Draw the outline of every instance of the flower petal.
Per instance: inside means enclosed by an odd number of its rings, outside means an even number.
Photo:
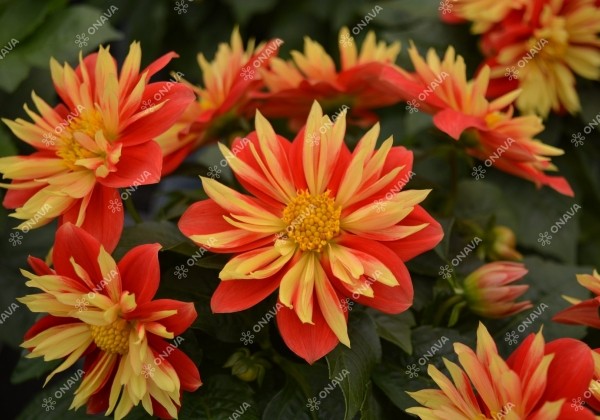
[[[118,267],[121,278],[123,291],[128,291],[132,294],[135,294],[136,303],[139,305],[151,301],[158,289],[160,278],[160,270],[158,258],[158,252],[161,248],[161,244],[155,243],[137,246],[128,251],[118,263]]]
[[[328,325],[324,318],[318,305],[314,305],[312,317],[313,324],[310,324],[301,322],[294,310],[283,307],[278,312],[276,317],[279,330],[284,341],[289,348],[296,354],[311,364],[327,354],[338,344],[339,340]]]
[[[60,220],[60,224],[72,223],[78,226],[99,240],[109,253],[113,251],[119,241],[123,227],[124,221],[124,213],[122,210],[122,203],[117,189],[109,188],[97,184],[91,194],[79,201],[62,215]],[[109,209],[118,209],[114,211]]]
[[[233,280],[221,281],[214,293],[211,299],[211,308],[214,313],[228,313],[240,311],[250,308],[263,300],[275,291],[280,283],[283,270],[273,276],[263,279]]]

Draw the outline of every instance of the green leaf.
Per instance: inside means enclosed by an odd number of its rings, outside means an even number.
[[[150,221],[125,228],[116,249],[113,254],[116,260],[120,260],[127,251],[136,246],[151,243],[157,242],[163,246],[162,250],[169,250],[189,240],[182,234],[174,223],[165,221],[156,222]]]
[[[472,220],[479,223],[480,225],[485,226],[491,217],[495,217],[497,223],[509,226],[516,226],[517,222],[515,212],[509,205],[509,201],[501,188],[491,183],[483,181],[468,180],[464,180],[459,183],[458,192],[456,199],[455,215],[459,218]]]
[[[29,73],[30,69],[26,62],[25,58],[16,46],[14,51],[5,56],[0,67],[0,89],[7,91],[11,94],[22,81],[26,79]]]
[[[572,264],[576,263],[580,211],[571,209],[575,204],[580,203],[579,198],[575,199],[561,195],[547,187],[537,190],[533,184],[517,178],[502,174],[502,184],[507,197],[510,197],[511,206],[514,210],[518,223],[515,231],[520,246],[526,246],[542,254],[554,257],[560,261]],[[553,237],[550,245],[541,245],[540,236],[546,232]],[[553,233],[553,228],[559,220],[568,218],[566,223],[557,227],[557,231]],[[575,214],[571,217],[568,212]]]
[[[258,420],[260,417],[258,413],[258,408],[254,400],[254,392],[249,385],[229,375],[217,375],[210,376],[199,389],[192,394],[185,393],[183,398],[182,405],[179,415],[179,419],[183,420],[187,419],[200,420],[220,420],[229,418],[237,414],[236,418],[241,418],[251,420]]]
[[[269,402],[262,415],[263,420],[276,419],[305,420],[312,418],[305,412],[307,400],[299,386],[292,380],[288,380],[285,385]]]
[[[33,397],[31,401],[25,408],[17,418],[17,420],[61,420],[65,419],[70,420],[79,420],[90,419],[86,412],[85,407],[75,411],[69,409],[74,397],[75,390],[79,387],[81,380],[81,374],[77,373],[77,369],[75,368],[64,374],[59,375],[53,379],[47,386]]]
[[[382,391],[395,406],[403,410],[420,405],[408,395],[407,392],[413,392],[422,389],[436,387],[432,380],[430,380],[422,368],[420,368],[419,376],[411,378],[405,373],[406,368],[396,363],[386,362],[377,366],[373,374],[373,381],[378,388]]]
[[[240,24],[244,24],[254,15],[271,10],[277,2],[277,0],[224,0],[231,8],[236,19]]]
[[[30,64],[42,67],[47,67],[51,56],[60,62],[66,60],[72,60],[78,56],[81,49],[85,53],[95,50],[98,45],[121,38],[120,33],[113,28],[110,23],[111,17],[106,17],[103,13],[110,14],[108,8],[100,9],[84,5],[75,5],[52,15],[43,25],[43,30],[37,32],[23,47],[27,60]],[[89,38],[88,45],[80,49],[75,40],[77,35],[82,34]],[[113,16],[120,12],[118,10],[113,12]]]
[[[38,6],[28,6],[28,12],[39,10],[39,14],[24,20],[36,22],[44,18],[38,28],[28,36],[18,39],[19,43],[4,58],[0,67],[0,88],[9,92],[13,92],[23,80],[27,78],[32,67],[49,68],[50,57],[56,58],[59,62],[67,60],[74,61],[78,56],[80,50],[75,41],[75,36],[82,33],[89,38],[87,47],[82,52],[88,52],[96,48],[99,44],[120,38],[119,33],[112,28],[109,21],[104,22],[101,27],[97,22],[105,11],[81,4],[49,13],[59,6],[51,6],[54,4],[59,5],[63,2],[53,2],[47,7],[40,10]],[[19,25],[24,21],[18,21]],[[29,29],[24,32],[28,33]]]
[[[330,379],[342,378],[340,386],[344,394],[346,407],[345,419],[352,419],[361,408],[368,394],[368,385],[373,368],[381,359],[381,346],[375,325],[368,315],[356,312],[350,319],[349,328],[349,333],[351,344],[351,349],[341,344],[336,347],[327,357]]]
[[[10,135],[3,125],[0,125],[0,157],[16,155],[18,153],[17,149],[12,140]]]
[[[386,314],[369,308],[367,311],[375,323],[379,336],[384,339],[396,345],[402,349],[408,354],[412,354],[411,329],[415,324],[415,320],[413,314],[409,311],[394,315]]]
[[[24,233],[11,229],[19,223],[7,217],[8,212],[0,207],[0,255],[11,257],[0,258],[0,291],[0,313],[13,312],[8,318],[2,319],[0,341],[17,348],[22,341],[25,333],[33,324],[37,314],[31,313],[24,304],[16,301],[16,297],[22,297],[29,293],[37,293],[38,289],[31,289],[25,285],[26,279],[20,274],[20,269],[30,269],[27,260],[29,254],[44,259],[54,242],[55,223]],[[11,238],[20,240],[10,242]],[[15,309],[8,309],[16,305]]]
[[[42,358],[44,357],[30,358],[21,357],[18,361],[16,366],[11,375],[11,383],[16,384],[22,383],[32,379],[39,379],[43,377],[60,365],[61,360],[56,360],[47,362]],[[30,353],[27,350],[25,354]]]
[[[160,288],[158,294],[161,297],[194,302],[198,316],[192,327],[197,328],[220,341],[241,345],[242,333],[248,331],[256,336],[255,341],[268,332],[268,326],[275,321],[273,319],[257,333],[252,331],[253,327],[259,320],[264,319],[269,311],[273,312],[273,305],[270,300],[247,310],[235,313],[213,314],[210,305],[211,298],[220,281],[218,277],[218,271],[203,269],[196,266],[187,266],[188,271],[185,277],[177,278],[174,267],[160,263],[162,268],[169,267],[162,273]]]
[[[585,125],[596,119],[598,115],[598,107],[597,103],[600,92],[600,88],[595,81],[581,80],[581,84],[578,80],[578,93],[582,107],[581,112],[581,118]],[[583,125],[580,129],[583,130]]]
[[[375,397],[373,393],[373,383],[369,381],[368,386],[368,390],[366,394],[365,400],[361,408],[361,413],[360,420],[380,420],[383,418],[382,414],[382,409],[379,403]]]
[[[32,33],[39,28],[48,14],[62,8],[67,4],[67,0],[49,0],[42,3],[36,0],[13,0],[0,8],[0,48],[8,43],[11,39],[15,39],[21,42]]]
[[[471,347],[473,339],[461,335],[456,330],[445,328],[436,328],[429,326],[421,326],[412,331],[414,353],[410,356],[402,353],[394,354],[393,358],[386,359],[383,363],[378,365],[373,374],[373,381],[397,407],[403,410],[418,405],[405,391],[414,391],[425,388],[435,388],[433,381],[427,376],[427,365],[432,364],[443,370],[442,358],[455,359],[453,343],[460,342]]]

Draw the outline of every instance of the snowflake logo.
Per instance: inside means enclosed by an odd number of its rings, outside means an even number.
[[[549,245],[551,242],[552,237],[547,231],[542,234],[542,233],[539,234],[539,238],[536,240],[543,246]]]
[[[442,0],[438,9],[440,11],[445,15],[446,14],[451,13],[453,4],[449,2],[451,1],[449,0]]]
[[[176,1],[176,6],[174,7],[174,11],[175,11],[179,14],[183,14],[187,13],[188,4],[183,0],[179,1]]]
[[[252,80],[254,77],[254,70],[249,66],[245,67],[242,67],[242,69],[240,75],[245,81],[250,80]]]
[[[319,406],[321,403],[321,401],[316,398],[318,397],[308,398],[308,404],[307,402],[306,407],[310,409],[311,412],[317,410],[319,410]]]
[[[151,364],[147,363],[142,368],[141,373],[145,376],[143,377],[147,379],[149,378],[153,378],[155,370],[155,369]]]
[[[43,135],[42,142],[46,147],[52,146],[56,145],[55,144],[56,137],[53,134],[49,133],[46,133]]]
[[[54,410],[55,409],[54,405],[56,405],[56,401],[54,401],[52,397],[48,397],[50,398],[44,398],[43,401],[42,408],[45,408],[45,412],[46,411]]]
[[[407,365],[407,369],[405,372],[411,379],[419,376],[418,373],[420,370],[420,368],[415,364],[411,364],[413,365]]]
[[[354,303],[354,302],[349,299],[350,298],[340,299],[340,305],[343,312],[347,312],[352,311]]]
[[[353,37],[348,34],[346,34],[341,36],[339,41],[341,45],[341,46],[346,47],[353,44]]]
[[[411,113],[411,114],[419,111],[418,110],[418,109],[420,106],[416,99],[415,100],[409,101],[408,100],[407,105],[405,109]]]
[[[178,279],[187,278],[187,272],[189,271],[183,264],[179,266],[176,266],[175,269],[175,273],[174,271],[175,277],[176,275]]]
[[[306,143],[311,145],[312,146],[318,146],[320,142],[320,137],[316,132],[315,134],[314,132],[304,138]]]
[[[573,143],[575,147],[581,146],[584,144],[585,136],[584,136],[579,132],[576,134],[572,134],[571,144],[572,143]]]
[[[87,41],[89,41],[89,37],[86,36],[85,33],[83,33],[76,35],[76,37],[75,42],[78,47],[81,48],[88,45]]]
[[[18,245],[21,245],[23,237],[20,232],[12,232],[14,233],[10,233],[9,241],[12,245],[14,247]]]
[[[452,271],[453,273],[453,268],[452,268],[448,265],[444,265],[446,266],[440,266],[440,270],[438,274],[444,278],[445,279],[449,279],[451,276]]]
[[[486,169],[484,169],[480,164],[478,167],[474,167],[472,168],[473,170],[471,174],[477,180],[485,178]]]
[[[220,174],[222,171],[215,165],[216,166],[209,167],[209,171],[207,175],[208,175],[211,179],[220,178]]]
[[[78,312],[81,312],[87,310],[87,306],[89,305],[88,301],[84,298],[80,298],[82,299],[77,299],[76,302],[75,306],[78,310]]]
[[[242,341],[244,345],[253,344],[254,335],[249,331],[245,332],[242,332],[242,336],[240,339],[240,341]]]
[[[507,77],[509,81],[511,80],[515,80],[518,78],[519,70],[513,66],[509,68],[509,67],[506,68],[505,77]]]
[[[576,412],[584,409],[583,405],[585,404],[581,397],[576,398],[578,399],[573,398],[572,401],[571,406]]]
[[[275,235],[275,241],[280,240],[288,240],[288,237],[286,233],[284,232],[280,232]]]
[[[142,102],[141,109],[142,111],[146,110],[144,111],[150,112],[150,111],[153,106],[153,104],[151,100],[145,100]]]
[[[507,332],[505,337],[504,340],[510,345],[512,345],[517,344],[519,336],[515,331],[510,331],[512,332]]]
[[[374,207],[377,213],[381,213],[384,211],[387,204],[388,203],[383,200],[384,199],[374,200]]]
[[[110,209],[112,213],[120,212],[122,208],[122,204],[121,200],[117,199],[115,199],[109,201],[109,205],[108,208]]]

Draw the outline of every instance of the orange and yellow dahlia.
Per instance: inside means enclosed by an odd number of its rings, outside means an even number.
[[[0,173],[13,182],[0,185],[8,190],[3,202],[3,206],[16,210],[11,216],[25,221],[17,227],[22,230],[39,227],[58,217],[61,223],[71,222],[96,236],[110,253],[115,247],[123,227],[123,215],[118,188],[155,183],[160,179],[162,163],[161,150],[154,138],[167,130],[179,117],[194,97],[191,89],[179,83],[171,84],[164,82],[149,83],[149,79],[166,65],[177,54],[169,53],[155,61],[140,73],[141,49],[139,43],[133,42],[119,75],[115,61],[107,48],[100,47],[99,52],[80,58],[80,65],[75,69],[66,64],[62,66],[53,58],[50,63],[54,86],[62,102],[53,108],[33,92],[32,97],[39,114],[24,106],[33,123],[21,119],[4,121],[16,136],[37,150],[29,156],[0,157]],[[149,109],[142,109],[142,104],[148,104]]]
[[[456,140],[464,135],[468,154],[485,162],[486,166],[494,166],[503,171],[534,182],[537,186],[546,185],[565,195],[574,196],[573,192],[565,178],[547,176],[544,171],[554,171],[558,169],[551,163],[551,156],[563,155],[563,150],[545,144],[533,137],[544,129],[541,119],[535,116],[513,116],[513,108],[509,105],[519,96],[520,90],[511,92],[491,102],[486,99],[485,94],[488,86],[490,70],[485,66],[473,80],[466,80],[466,67],[462,56],[456,55],[453,47],[448,48],[442,61],[432,48],[428,51],[426,59],[420,56],[415,46],[411,45],[409,53],[415,69],[414,73],[396,69],[387,69],[383,71],[383,77],[389,89],[394,89],[419,108],[434,115],[433,120],[435,126]]]
[[[382,41],[377,42],[374,32],[370,31],[363,42],[359,53],[347,28],[342,28],[340,32],[340,62],[342,68],[338,71],[334,62],[321,45],[305,36],[304,52],[292,51],[293,61],[288,61],[278,58],[273,59],[268,67],[261,68],[261,74],[269,92],[258,96],[262,99],[259,109],[268,117],[286,117],[292,119],[292,126],[300,127],[308,113],[314,100],[319,101],[327,112],[335,112],[344,109],[349,109],[353,122],[369,125],[377,121],[377,117],[371,112],[372,109],[391,105],[399,102],[401,97],[380,84],[380,74],[384,68],[396,68],[394,63],[400,50],[400,42],[395,42],[389,45]]]
[[[490,96],[498,96],[520,86],[522,92],[516,100],[516,105],[520,112],[537,114],[545,118],[551,110],[555,112],[567,111],[572,114],[579,112],[581,107],[576,88],[576,75],[586,79],[600,80],[600,7],[595,0],[537,0],[528,2],[526,6],[511,14],[484,34],[481,43],[483,52],[488,58],[486,62],[491,68],[491,80],[488,92]]]
[[[71,406],[75,409],[87,404],[88,414],[114,413],[116,419],[121,419],[135,406],[141,403],[148,413],[165,418],[175,418],[181,404],[180,399],[182,390],[195,391],[201,384],[199,373],[195,365],[180,349],[164,340],[176,338],[188,328],[197,316],[193,304],[166,299],[153,300],[161,279],[158,258],[159,244],[140,245],[130,250],[117,265],[97,239],[69,222],[58,228],[53,254],[54,269],[49,268],[42,260],[30,256],[29,261],[36,274],[22,270],[28,286],[40,289],[42,293],[28,295],[20,299],[33,312],[48,313],[27,332],[22,346],[32,351],[27,357],[43,357],[45,361],[65,359],[48,377],[46,383],[56,374],[72,367],[82,356],[84,374]]]
[[[400,191],[409,178],[412,167],[412,153],[401,147],[392,147],[392,138],[387,139],[379,150],[374,149],[380,129],[378,123],[362,137],[354,151],[350,152],[344,142],[346,120],[344,112],[333,124],[315,101],[304,127],[292,142],[277,135],[267,120],[258,111],[255,118],[256,131],[248,135],[249,145],[238,139],[232,145],[240,150],[235,156],[224,145],[220,147],[237,179],[251,195],[242,194],[212,179],[202,178],[204,189],[209,199],[193,204],[183,215],[179,223],[181,231],[200,246],[210,244],[213,252],[236,254],[219,273],[221,281],[211,300],[212,311],[221,313],[244,310],[258,303],[277,290],[281,307],[277,314],[278,327],[285,342],[294,352],[311,363],[331,351],[340,341],[348,346],[347,315],[342,306],[347,298],[389,313],[400,313],[412,305],[413,289],[405,261],[435,246],[444,236],[440,226],[420,205],[430,190]]]
[[[467,21],[472,21],[471,32],[475,34],[480,34],[487,31],[495,24],[503,20],[511,11],[521,9],[528,4],[528,0],[447,0],[448,4],[447,9],[444,9],[441,16],[444,21],[453,23]]]
[[[593,275],[585,274],[577,275],[577,280],[580,285],[592,292],[596,296],[582,301],[578,299],[570,297],[564,297],[572,306],[559,312],[553,317],[553,321],[563,323],[575,325],[583,325],[595,328],[600,328],[600,274],[594,270]]]
[[[539,420],[594,420],[594,414],[586,408],[572,403],[578,398],[582,399],[592,380],[595,368],[593,352],[585,343],[569,338],[561,338],[545,344],[542,333],[530,334],[505,362],[498,353],[496,345],[484,325],[480,324],[477,333],[477,352],[460,343],[455,343],[454,348],[462,367],[444,358],[444,364],[451,376],[451,380],[433,365],[429,365],[428,372],[440,389],[426,389],[408,394],[423,406],[410,408],[407,412],[428,420],[516,419]]]
[[[250,40],[245,51],[238,27],[232,31],[230,44],[220,43],[213,61],[208,62],[201,52],[197,57],[198,65],[202,71],[203,87],[198,87],[185,82],[198,95],[198,100],[192,103],[178,122],[168,131],[156,139],[164,154],[163,175],[173,171],[194,148],[218,139],[229,125],[235,125],[236,119],[251,117],[256,109],[256,103],[250,99],[264,86],[258,68],[265,65],[277,55],[279,46],[284,42],[278,38],[254,47],[254,40]]]

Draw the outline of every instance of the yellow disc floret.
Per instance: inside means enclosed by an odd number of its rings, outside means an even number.
[[[320,252],[327,243],[340,232],[340,223],[341,207],[335,205],[334,199],[329,196],[329,191],[316,195],[311,195],[306,191],[300,191],[296,197],[290,202],[284,210],[282,219],[287,225],[286,229],[288,237],[294,240],[298,245],[302,251],[315,251]]]
[[[73,116],[70,113],[64,121],[69,123],[68,127],[61,133],[60,143],[56,154],[61,157],[67,166],[71,169],[76,169],[77,166],[75,162],[79,160],[93,157],[94,153],[82,146],[74,137],[74,133],[78,132],[86,135],[94,141],[97,131],[104,129],[101,115],[95,110],[90,112],[83,112],[79,117],[69,118]]]
[[[103,351],[112,354],[118,354],[122,355],[127,353],[129,345],[129,336],[130,328],[126,320],[119,319],[108,325],[102,326],[90,325],[91,334],[97,347]]]

